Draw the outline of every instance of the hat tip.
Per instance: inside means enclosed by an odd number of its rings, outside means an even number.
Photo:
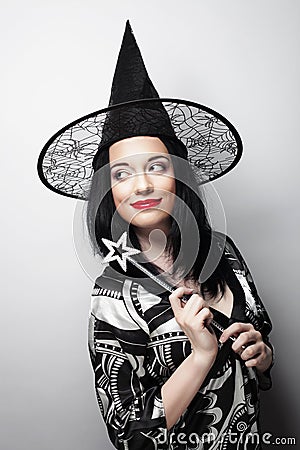
[[[127,19],[126,22],[126,29],[130,29],[128,30],[132,31],[132,29],[129,19]]]

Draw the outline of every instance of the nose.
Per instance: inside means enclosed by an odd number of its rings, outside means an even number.
[[[143,194],[141,195],[147,194],[153,192],[153,185],[150,181],[149,178],[145,172],[144,172],[137,174],[135,177],[135,194]]]

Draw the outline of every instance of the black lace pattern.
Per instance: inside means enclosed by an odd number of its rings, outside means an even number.
[[[84,200],[88,199],[88,194],[93,171],[93,159],[98,150],[99,144],[109,140],[113,130],[115,141],[120,131],[118,116],[122,115],[122,124],[126,113],[126,125],[128,129],[128,136],[143,135],[158,135],[158,129],[161,135],[170,135],[169,120],[165,120],[165,124],[157,114],[152,114],[156,103],[166,111],[176,136],[188,149],[188,159],[192,166],[199,174],[199,184],[203,184],[219,177],[233,168],[240,159],[242,151],[242,145],[240,137],[235,129],[223,116],[204,106],[183,100],[165,99],[145,99],[140,101],[127,103],[123,106],[117,105],[88,115],[66,126],[50,139],[41,152],[38,163],[38,170],[41,180],[47,187],[60,194]],[[105,126],[109,113],[109,127]],[[124,127],[121,135],[124,139]]]

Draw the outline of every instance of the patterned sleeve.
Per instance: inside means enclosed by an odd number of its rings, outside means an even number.
[[[152,449],[163,450],[167,448],[167,424],[161,396],[161,386],[150,379],[145,366],[147,361],[146,348],[149,337],[148,327],[131,298],[131,291],[133,284],[130,280],[118,281],[102,275],[97,280],[93,291],[89,319],[89,341],[88,346],[95,377],[95,385],[96,395],[102,416],[106,425],[109,437],[114,446],[119,449]]]
[[[271,369],[274,364],[274,349],[269,339],[269,335],[272,329],[272,324],[271,320],[259,295],[254,282],[253,278],[247,265],[245,261],[240,252],[232,240],[232,239],[227,236],[226,239],[226,245],[229,250],[235,257],[239,263],[240,269],[245,277],[250,288],[253,297],[255,301],[256,309],[255,317],[253,318],[253,322],[256,323],[256,329],[262,334],[263,342],[271,348],[272,352],[272,362],[270,367],[266,371],[262,373],[257,371],[259,386],[261,390],[269,390],[272,386]]]

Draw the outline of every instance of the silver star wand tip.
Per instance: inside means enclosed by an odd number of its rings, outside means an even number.
[[[103,238],[102,239],[103,242],[109,250],[109,253],[104,258],[103,262],[108,263],[114,260],[116,260],[120,265],[125,272],[127,271],[127,259],[131,260],[130,256],[140,253],[140,250],[127,246],[127,232],[125,231],[121,236],[117,242],[111,241],[107,239]],[[115,250],[121,246],[122,252],[121,257]]]

